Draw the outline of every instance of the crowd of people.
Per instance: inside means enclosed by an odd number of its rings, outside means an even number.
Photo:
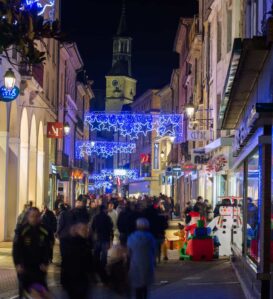
[[[186,203],[186,207],[184,210],[185,223],[188,224],[189,224],[191,220],[191,215],[190,217],[191,212],[196,212],[200,213],[200,217],[203,218],[208,224],[214,217],[218,216],[217,214],[217,210],[215,209],[213,210],[212,206],[207,199],[204,200],[202,196],[198,196],[195,202],[190,201]]]
[[[82,195],[78,197],[73,208],[62,198],[58,196],[52,212],[45,204],[41,212],[30,203],[24,207],[23,211],[18,218],[13,245],[13,257],[19,281],[19,298],[25,298],[26,294],[32,298],[47,298],[48,294],[47,277],[47,271],[49,264],[54,260],[53,251],[55,240],[60,244],[61,266],[60,282],[70,299],[88,298],[90,287],[93,282],[103,284],[120,295],[127,297],[131,295],[138,299],[147,298],[148,288],[153,280],[155,264],[161,261],[161,248],[165,238],[165,231],[168,226],[168,220],[174,214],[174,206],[172,200],[161,193],[159,197],[146,197],[128,200],[116,196],[108,195],[97,197],[89,195]]]

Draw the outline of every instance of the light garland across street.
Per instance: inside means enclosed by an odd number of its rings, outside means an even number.
[[[125,179],[134,180],[138,178],[138,171],[135,169],[117,169],[111,170],[109,169],[105,169],[100,172],[102,173],[94,174],[90,175],[89,178],[91,180],[98,181],[102,181],[107,179],[112,178],[116,179],[118,177],[122,179]]]
[[[168,136],[175,137],[178,141],[182,135],[183,131],[183,114],[142,114],[120,113],[110,113],[96,112],[94,113],[87,113],[85,116],[85,123],[89,124],[91,131],[109,131],[120,132],[120,135],[124,137],[129,137],[131,140],[138,139],[139,135],[147,136],[148,132],[155,130],[158,137]]]
[[[77,141],[76,144],[76,154],[77,158],[82,158],[86,155],[89,156],[93,155],[97,155],[106,158],[113,156],[115,154],[119,153],[130,154],[136,151],[136,144],[134,143],[118,142],[113,142],[99,141],[95,142],[91,141]]]

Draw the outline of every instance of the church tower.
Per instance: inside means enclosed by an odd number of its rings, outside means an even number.
[[[106,111],[121,111],[123,106],[124,105],[132,103],[136,92],[136,80],[132,76],[132,68],[131,64],[132,52],[132,39],[128,32],[126,20],[126,8],[125,1],[123,1],[123,4],[121,16],[117,32],[113,39],[113,48],[112,67],[110,71],[106,77]]]

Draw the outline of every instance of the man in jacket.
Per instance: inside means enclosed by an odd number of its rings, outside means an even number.
[[[19,298],[23,298],[23,292],[28,290],[33,283],[38,283],[47,288],[46,278],[47,270],[50,258],[50,239],[49,234],[45,227],[40,222],[40,211],[36,208],[30,208],[27,213],[26,224],[22,225],[16,232],[13,244],[13,259],[17,273],[19,282]]]
[[[41,217],[41,221],[42,225],[46,228],[49,234],[50,240],[51,249],[50,250],[50,260],[52,263],[53,257],[53,250],[55,242],[55,235],[57,228],[57,220],[55,214],[46,206],[48,205],[44,205],[44,208]]]

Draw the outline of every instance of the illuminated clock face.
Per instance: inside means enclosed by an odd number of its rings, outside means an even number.
[[[112,84],[114,87],[118,86],[118,81],[116,80],[114,80],[113,79]]]

